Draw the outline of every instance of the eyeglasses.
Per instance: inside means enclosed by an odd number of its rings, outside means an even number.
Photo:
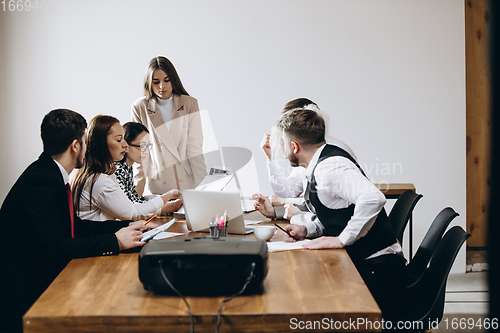
[[[130,142],[129,146],[135,147],[140,149],[141,152],[145,152],[151,150],[152,146],[151,142],[146,143],[148,144],[143,144],[139,145],[131,144]]]

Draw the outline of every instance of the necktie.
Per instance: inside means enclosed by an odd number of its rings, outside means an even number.
[[[71,235],[73,239],[74,237],[74,208],[72,194],[69,183],[66,184],[67,190],[68,201],[70,214],[71,222]]]

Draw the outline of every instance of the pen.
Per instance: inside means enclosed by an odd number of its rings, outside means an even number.
[[[145,226],[147,224],[156,217],[158,216],[156,214],[154,215],[147,220],[144,224]]]
[[[290,234],[290,233],[275,223],[273,224],[280,229],[293,239],[298,241],[300,239],[298,239]]]

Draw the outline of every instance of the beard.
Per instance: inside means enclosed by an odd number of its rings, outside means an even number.
[[[83,167],[84,163],[84,158],[83,149],[77,159],[76,167],[75,168],[79,169]]]
[[[287,159],[289,160],[291,166],[294,167],[299,167],[299,161],[297,157],[294,153],[291,153],[287,155]]]

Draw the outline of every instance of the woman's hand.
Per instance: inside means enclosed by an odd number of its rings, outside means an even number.
[[[181,199],[181,192],[177,189],[172,189],[161,196],[164,201],[164,203],[166,203],[171,200],[174,199]]]
[[[161,212],[162,216],[163,215],[170,212],[177,211],[182,205],[183,204],[182,199],[176,199],[174,200],[166,202],[162,207]]]

